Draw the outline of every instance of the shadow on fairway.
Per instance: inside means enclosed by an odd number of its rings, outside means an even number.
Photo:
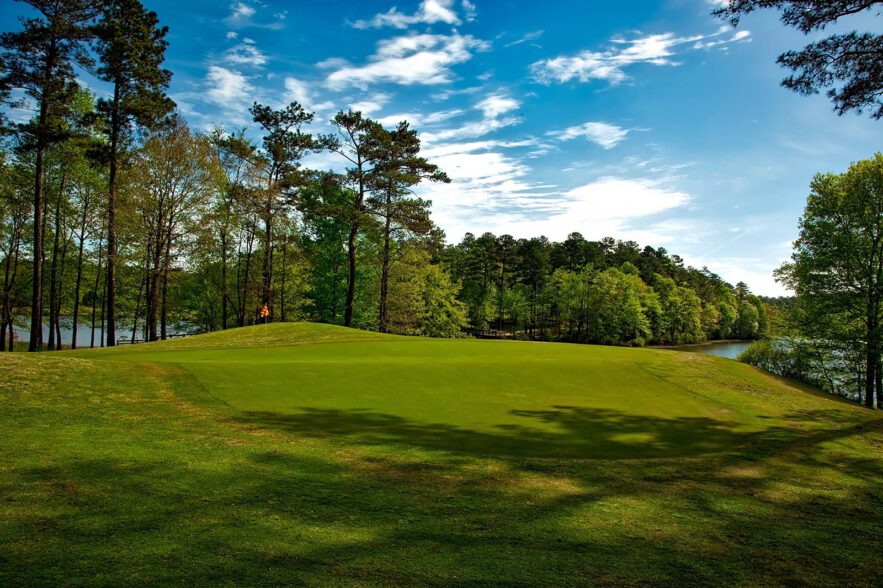
[[[612,410],[569,406],[557,406],[545,411],[512,410],[512,415],[527,423],[499,425],[492,431],[479,431],[438,423],[422,423],[394,415],[360,409],[346,410],[303,407],[299,413],[245,412],[234,420],[242,423],[279,430],[292,434],[325,437],[343,437],[347,440],[367,444],[396,444],[479,457],[525,457],[583,459],[633,459],[689,457],[737,450],[746,443],[756,440],[757,433],[740,432],[729,422],[700,417],[657,418]],[[795,431],[780,427],[770,427],[763,432],[766,442],[787,441]],[[530,420],[540,423],[542,427],[531,426]]]
[[[343,462],[304,456],[282,443],[273,449],[245,449],[235,465],[217,469],[209,461],[173,460],[158,452],[155,460],[70,459],[43,466],[12,471],[0,490],[34,505],[32,514],[2,523],[23,539],[12,552],[0,553],[0,578],[81,584],[116,578],[136,578],[143,585],[411,584],[424,586],[613,584],[748,585],[836,584],[875,584],[880,572],[855,544],[877,554],[881,544],[875,519],[881,512],[879,487],[883,479],[880,461],[839,456],[833,463],[821,445],[879,428],[882,421],[853,427],[837,420],[827,429],[760,432],[749,439],[770,452],[763,458],[752,452],[719,454],[675,462],[650,460],[625,467],[616,462],[508,461],[505,467],[486,467],[489,462],[460,456],[432,461],[421,456],[348,454]],[[539,440],[535,434],[484,435],[441,427],[425,427],[373,416],[343,422],[337,414],[338,426],[329,432],[434,449],[472,443]],[[800,485],[830,474],[856,480],[836,496],[814,493],[800,500],[778,491],[782,483]],[[567,420],[569,429],[603,419],[609,436],[616,426],[635,426],[620,415],[560,408],[536,417]],[[591,517],[609,521],[605,509],[626,512],[640,503],[659,513],[596,527]],[[647,418],[654,426],[642,429],[677,439],[689,423]],[[310,430],[328,425],[315,410]],[[602,441],[581,440],[584,447],[604,448]],[[546,450],[560,449],[561,440],[546,440]],[[286,419],[283,429],[303,424]],[[608,442],[608,452],[620,448]]]

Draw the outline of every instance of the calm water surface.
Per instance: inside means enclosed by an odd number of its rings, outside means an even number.
[[[712,343],[703,345],[689,345],[673,347],[675,351],[686,351],[714,355],[731,359],[735,359],[751,345],[752,341],[737,341],[731,342]]]

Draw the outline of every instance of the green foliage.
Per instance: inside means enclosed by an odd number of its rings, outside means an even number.
[[[832,35],[813,42],[800,51],[787,51],[778,58],[778,62],[795,73],[784,80],[782,85],[803,95],[818,94],[822,89],[829,88],[827,94],[834,104],[835,111],[840,115],[852,110],[860,112],[871,108],[871,116],[876,119],[883,117],[883,72],[880,67],[880,56],[883,52],[883,34],[853,31],[848,33]],[[729,0],[713,12],[736,26],[743,15],[765,8],[782,9],[782,22],[807,34],[818,32],[848,16],[863,14],[867,23],[872,22],[869,13],[879,16],[880,0]]]
[[[669,255],[664,249],[640,248],[635,242],[617,242],[613,238],[591,243],[575,232],[562,243],[552,243],[543,238],[515,240],[507,234],[499,237],[486,233],[478,238],[468,233],[461,243],[444,250],[442,259],[453,279],[462,282],[460,298],[467,306],[472,329],[484,329],[491,326],[524,338],[631,345],[688,343],[734,337],[753,339],[765,336],[767,330],[766,307],[741,284],[737,290],[706,269],[698,270],[684,266],[679,257]],[[615,269],[617,273],[599,277],[608,269]],[[747,301],[741,305],[736,293]]]
[[[649,315],[659,311],[658,296],[634,273],[627,273],[630,268],[626,267],[626,272],[616,268],[610,268],[599,274],[588,291],[588,298],[592,313],[590,320],[590,333],[593,340],[608,344],[644,345],[652,334]]]
[[[389,330],[394,333],[435,337],[459,337],[467,324],[465,304],[457,299],[459,288],[439,266],[430,264],[426,252],[411,248],[398,263],[392,267],[390,285]]]
[[[865,378],[865,402],[869,407],[883,399],[883,363],[880,358],[883,347],[883,155],[877,154],[871,159],[855,163],[843,174],[819,174],[813,180],[791,261],[778,269],[777,276],[797,293],[797,318],[801,333],[810,338],[827,340],[849,347],[862,347],[866,360],[862,372]]]

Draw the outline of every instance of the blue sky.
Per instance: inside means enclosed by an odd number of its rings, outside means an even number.
[[[254,100],[279,106],[295,99],[317,114],[313,132],[328,132],[328,121],[338,109],[351,107],[389,124],[405,118],[421,131],[425,153],[455,180],[451,184],[420,189],[433,203],[434,219],[455,242],[467,231],[561,239],[574,230],[593,240],[609,236],[667,248],[698,268],[705,265],[731,282],[743,280],[762,295],[784,293],[770,274],[789,254],[812,176],[819,171],[843,171],[851,162],[868,157],[883,146],[883,122],[855,115],[835,116],[826,97],[800,97],[778,86],[784,73],[775,63],[776,55],[812,40],[782,26],[774,12],[751,15],[735,30],[709,16],[714,0],[624,0],[617,2],[454,0],[365,0],[357,2],[243,0],[231,2],[144,0],[170,29],[167,67],[174,72],[170,93],[193,126],[248,124],[247,108]],[[865,13],[837,26],[879,31],[878,20]],[[26,13],[26,7],[4,0],[3,30],[14,28],[13,15]],[[339,166],[329,155],[313,155],[306,164],[318,167]],[[103,88],[86,74],[82,78],[100,93]]]

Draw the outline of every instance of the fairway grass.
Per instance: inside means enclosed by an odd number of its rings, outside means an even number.
[[[27,585],[406,585],[473,585],[676,584],[871,586],[883,583],[883,419],[877,414],[722,358],[671,351],[504,341],[440,340],[387,336],[318,324],[270,324],[153,344],[41,355],[0,355],[0,586]]]

